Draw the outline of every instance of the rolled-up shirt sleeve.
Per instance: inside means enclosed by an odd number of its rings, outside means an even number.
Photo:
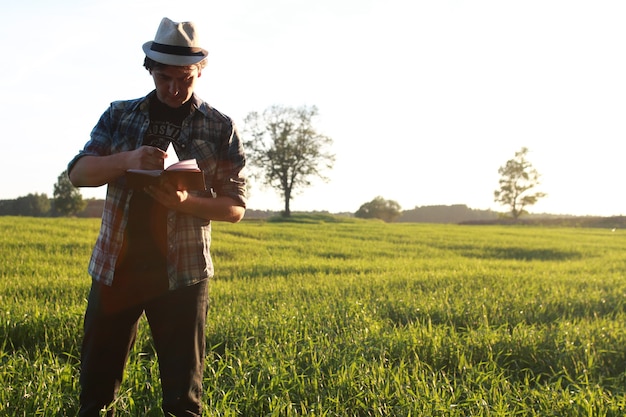
[[[246,160],[244,150],[236,127],[232,124],[227,132],[224,132],[227,139],[222,142],[218,163],[214,187],[214,191],[217,196],[227,196],[238,202],[239,205],[245,208],[247,203],[245,170]]]
[[[93,156],[100,156],[108,154],[110,149],[110,136],[105,134],[106,126],[108,119],[109,113],[105,112],[101,117],[97,125],[92,130],[90,139],[68,164],[67,171],[69,173],[80,158],[90,155]]]

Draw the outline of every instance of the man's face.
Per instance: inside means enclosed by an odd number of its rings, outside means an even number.
[[[166,66],[155,69],[150,72],[153,78],[155,84],[157,97],[162,102],[168,106],[176,109],[190,99],[194,90],[196,81],[201,75],[196,66],[178,67],[180,66]]]

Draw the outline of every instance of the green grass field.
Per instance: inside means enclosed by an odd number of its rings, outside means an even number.
[[[295,222],[244,222],[237,224],[214,223],[213,253],[217,272],[211,283],[204,414],[212,416],[626,416],[626,231],[606,229],[408,224],[388,224],[372,221],[343,221],[330,217],[301,217]],[[99,226],[99,219],[47,219],[0,217],[0,416],[73,416],[77,409],[80,340],[89,279],[85,269]],[[157,364],[147,325],[143,321],[116,408],[119,416],[160,416],[160,387]]]

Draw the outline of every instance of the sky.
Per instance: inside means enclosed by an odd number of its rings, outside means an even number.
[[[523,147],[529,148],[528,159],[542,176],[538,189],[548,194],[528,210],[534,213],[612,216],[626,214],[624,183],[626,176],[626,3],[622,1],[533,0],[519,1],[497,0],[220,0],[111,0],[106,2],[83,0],[25,0],[2,5],[0,72],[0,136],[2,143],[0,199],[11,199],[37,192],[51,196],[58,177],[89,138],[91,130],[111,101],[142,97],[155,87],[143,65],[142,43],[152,40],[162,17],[196,23],[202,44],[209,52],[209,61],[197,85],[196,94],[233,119],[241,133],[246,115],[276,105],[318,107],[319,116],[313,127],[332,139],[336,160],[327,182],[316,181],[291,199],[291,211],[354,212],[377,196],[398,202],[405,211],[419,206],[464,204],[474,209],[507,210],[493,201],[499,178],[498,170]],[[283,210],[283,202],[279,193],[251,182],[249,209]],[[105,198],[105,187],[80,189],[84,198]]]

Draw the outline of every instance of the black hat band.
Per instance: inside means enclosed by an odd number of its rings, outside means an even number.
[[[153,51],[172,55],[185,56],[204,56],[203,51],[199,48],[194,48],[182,46],[167,45],[153,42],[150,49]]]

